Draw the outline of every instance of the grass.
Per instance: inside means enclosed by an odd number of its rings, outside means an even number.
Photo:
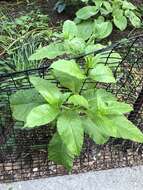
[[[41,61],[29,61],[28,59],[31,54],[39,47],[42,45],[46,45],[48,42],[52,33],[52,32],[48,24],[49,20],[48,16],[42,14],[38,11],[32,11],[28,13],[25,15],[23,15],[18,18],[14,18],[1,11],[0,14],[0,23],[1,27],[0,32],[0,74],[3,73],[21,71],[28,69],[35,68],[39,67],[42,64]]]

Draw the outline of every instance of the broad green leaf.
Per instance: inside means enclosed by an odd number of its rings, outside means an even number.
[[[96,54],[94,57],[94,62],[91,63],[93,64],[89,64],[91,69],[92,68],[98,63],[102,63],[103,64],[107,63],[109,65],[107,66],[113,67],[117,66],[120,62],[122,59],[121,55],[119,53],[112,51],[114,52],[108,51],[105,52]],[[106,48],[106,46],[99,44],[95,44],[93,45],[87,45],[86,50],[85,48],[85,52],[86,54],[94,52],[101,49]],[[92,56],[93,58],[93,55]]]
[[[61,138],[58,133],[55,133],[48,146],[48,159],[55,162],[56,163],[62,165],[64,165],[69,172],[72,169],[74,157],[73,155],[67,148],[63,142]]]
[[[66,53],[70,54],[77,55],[84,53],[85,47],[85,40],[84,42],[83,38],[76,38],[78,37],[74,38],[71,40],[65,40],[64,45],[66,52]]]
[[[123,5],[122,8],[125,9],[135,10],[136,8],[132,3],[127,1],[123,1]]]
[[[106,106],[104,108],[100,108],[103,109],[105,113],[109,115],[112,114],[110,115],[114,114],[113,115],[115,114],[120,115],[126,113],[127,113],[133,110],[133,107],[132,109],[131,105],[121,102],[113,101],[108,101],[107,103],[106,101]]]
[[[84,127],[85,133],[87,133],[90,137],[91,138],[95,141],[96,144],[105,144],[109,139],[109,137],[104,135],[102,132],[102,130],[97,126],[96,125],[91,119],[87,117],[83,117],[82,119],[82,123]]]
[[[95,20],[99,22],[98,23],[102,22],[106,21],[105,20],[104,16],[97,16],[99,17]]]
[[[126,17],[127,16],[134,27],[139,28],[141,25],[141,21],[139,17],[135,15],[136,14],[132,11],[129,10],[125,11],[125,13]]]
[[[120,10],[116,10],[115,15],[114,13],[113,19],[115,26],[121,30],[122,31],[126,29],[127,25],[127,20],[125,16],[123,14],[123,10],[119,9]]]
[[[114,22],[115,26],[121,30],[122,31],[126,29],[127,25],[127,20],[125,16],[114,16]]]
[[[78,79],[84,79],[85,77],[82,71],[78,66],[74,60],[69,60],[71,61],[65,60],[57,60],[59,61],[55,61],[50,67],[51,68],[55,69],[54,70],[62,72],[69,75],[69,76],[76,77]]]
[[[138,142],[142,143],[143,141],[143,135],[137,127],[135,127],[130,121],[129,122],[125,116],[118,116],[112,115],[108,116],[104,116],[97,114],[95,115],[90,113],[89,115],[92,120],[96,126],[97,126],[103,131],[101,132],[107,136],[109,136],[119,138],[127,139]]]
[[[60,136],[62,140],[70,152],[75,155],[79,155],[83,144],[84,133],[80,117],[78,115],[75,111],[64,111],[59,117],[57,123],[57,129]]]
[[[89,117],[98,128],[100,128],[100,129],[105,136],[117,137],[117,130],[116,126],[115,126],[113,121],[111,119],[110,120],[108,116],[100,114],[101,113],[95,113],[91,111],[91,112],[89,111],[88,115]]]
[[[88,108],[88,102],[83,96],[79,95],[73,95],[68,99],[68,103],[71,103],[75,105],[75,106],[78,105],[83,107]]]
[[[77,25],[83,21],[77,17],[75,17],[74,20],[75,24]]]
[[[71,39],[77,36],[78,31],[77,28],[76,24],[72,21],[68,20],[64,22],[63,27],[63,34],[65,39]]]
[[[91,101],[89,102],[90,104],[90,109],[93,113],[97,114],[106,115],[107,113],[106,114],[107,109],[106,111],[106,104],[109,102],[105,103],[104,99],[103,101],[101,96],[96,96],[96,100],[95,98],[94,101],[92,105],[91,106]]]
[[[110,11],[105,8],[101,7],[100,10],[100,14],[104,16],[108,16],[110,13]]]
[[[98,9],[100,9],[101,8],[103,4],[103,0],[93,0],[93,1]]]
[[[58,44],[53,43],[45,47],[41,48],[36,51],[36,53],[32,54],[29,58],[29,60],[40,60],[45,58],[52,59],[56,58],[58,56],[62,55],[66,53],[64,49],[64,47],[62,43],[56,43]]]
[[[107,63],[110,67],[115,66],[115,64],[119,64],[122,59],[121,55],[120,54],[116,52],[111,52],[113,53],[109,52],[104,52],[106,53],[100,54],[100,63],[105,63],[103,64]]]
[[[96,81],[100,82],[109,83],[115,83],[116,81],[114,77],[110,68],[109,67],[102,64],[98,64],[90,71],[89,76],[89,77]]]
[[[96,100],[95,98],[94,101],[92,99],[92,104],[91,108],[90,108],[92,112],[97,113],[99,113],[103,115],[121,115],[125,113],[129,112],[133,110],[131,106],[128,104],[122,102],[112,101],[104,101],[101,96],[96,96]],[[91,106],[91,102],[89,100],[89,102]]]
[[[99,23],[95,21],[94,27],[95,33],[96,38],[101,39],[103,39],[110,35],[112,31],[113,27],[111,22],[110,21],[102,22]]]
[[[56,86],[56,85],[52,83],[47,80],[43,79],[39,77],[32,77],[31,76],[30,81],[34,86],[38,92],[42,95],[49,104],[53,104],[58,105],[60,102],[62,94]]]
[[[16,92],[15,94],[11,95],[10,99],[10,103],[13,114],[13,117],[17,120],[22,121],[26,121],[26,119],[28,115],[33,108],[38,106],[44,103],[45,103],[45,101],[41,95],[34,89],[29,89],[27,90],[21,90]]]
[[[97,14],[99,10],[98,10],[96,6],[87,6],[82,8],[76,12],[76,16],[81,19],[84,20],[88,19],[93,16]]]
[[[117,99],[112,93],[105,91],[107,90],[101,89],[88,89],[90,90],[86,90],[83,94],[83,95],[88,101],[91,105],[95,104],[93,103],[96,102],[98,97],[99,97],[103,100],[102,101],[106,103],[110,101],[117,101]]]
[[[101,44],[96,44],[90,45],[92,44],[88,45],[87,44],[85,51],[86,54],[99,50],[104,48],[107,47]]]
[[[89,39],[91,36],[93,32],[93,28],[94,22],[90,21],[83,21],[85,22],[81,22],[81,23],[77,25],[78,31],[78,36],[79,38],[83,38],[85,40]]]
[[[120,138],[127,139],[137,142],[143,143],[143,133],[132,123],[124,116],[110,116],[109,118],[113,123],[114,127],[117,128],[117,133],[116,137]]]
[[[112,8],[111,4],[109,2],[105,1],[103,1],[103,4],[106,9],[108,12],[108,13],[112,12],[113,9]]]
[[[28,128],[33,128],[39,126],[41,126],[47,124],[51,122],[55,119],[56,119],[57,115],[59,114],[59,110],[47,104],[43,104],[43,105],[38,106],[32,109],[27,117],[25,127]]]
[[[104,91],[106,90],[100,89],[95,90],[97,91],[87,91],[87,95],[86,92],[84,96],[87,96],[88,101],[91,108],[92,112],[97,112],[102,114],[103,115],[119,115],[132,111],[133,109],[130,105],[122,102],[118,102],[114,96],[109,92]]]
[[[65,87],[69,89],[74,93],[78,93],[81,88],[83,81],[84,80],[78,79],[77,78],[67,74],[66,73],[55,70],[53,70],[53,74],[58,81],[60,82],[61,86]]]

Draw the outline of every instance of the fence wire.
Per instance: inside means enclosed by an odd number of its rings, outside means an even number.
[[[22,124],[21,122],[16,122],[13,120],[10,108],[9,99],[10,95],[22,89],[28,89],[32,87],[29,78],[32,75],[39,76],[58,84],[58,82],[50,77],[50,72],[49,68],[50,62],[46,61],[43,67],[14,73],[5,74],[0,76],[0,182],[7,182],[31,179],[42,177],[62,175],[67,174],[67,173],[63,167],[55,164],[47,159],[48,155],[48,149],[47,145],[54,132],[52,128],[45,126],[28,131],[19,129]],[[143,131],[143,53],[143,34],[129,39],[123,40],[98,51],[90,52],[90,54],[97,54],[101,53],[106,56],[105,65],[110,65],[115,57],[111,57],[113,52],[119,52],[122,58],[116,61],[116,65],[113,69],[113,73],[117,80],[117,83],[108,85],[102,84],[102,88],[114,93],[119,99],[124,101],[133,105],[134,109],[127,117],[138,127]],[[100,146],[94,143],[86,137],[81,155],[75,159],[72,173],[85,172],[91,170],[98,170],[121,167],[139,165],[143,163],[142,155],[143,156],[142,150],[143,146],[140,144],[118,139],[116,140],[111,138],[108,144]],[[86,56],[85,54],[72,58],[80,61]],[[101,84],[95,83],[96,88],[101,87]],[[87,81],[87,86],[91,83]]]

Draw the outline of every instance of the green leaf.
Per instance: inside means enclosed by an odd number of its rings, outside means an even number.
[[[103,22],[99,22],[101,23],[96,22],[96,19],[95,22],[93,23],[95,23],[94,27],[95,33],[96,38],[101,39],[103,39],[110,35],[113,29],[112,23],[109,21]]]
[[[124,9],[128,9],[133,10],[137,9],[131,2],[123,1],[123,5],[122,8]]]
[[[143,141],[143,135],[140,130],[136,127],[124,116],[118,116],[112,115],[108,116],[104,116],[97,114],[95,115],[90,113],[89,115],[92,120],[96,126],[97,126],[103,131],[101,132],[107,136],[109,136],[117,138],[121,138],[130,140],[142,143]]]
[[[75,155],[79,155],[82,147],[83,141],[84,132],[82,126],[81,120],[77,113],[74,111],[64,111],[59,117],[57,123],[57,129],[60,136],[62,140],[70,152]]]
[[[43,104],[43,105],[38,106],[32,109],[27,117],[25,127],[29,128],[33,128],[39,126],[41,126],[47,124],[51,122],[56,118],[59,113],[59,110],[47,104]]]
[[[74,93],[78,93],[81,88],[83,81],[84,80],[78,79],[75,77],[69,75],[63,72],[57,71],[58,70],[53,70],[53,74],[58,81],[60,82],[61,86],[65,87],[69,89]]]
[[[122,31],[126,29],[127,25],[127,20],[125,16],[123,14],[123,10],[119,10],[121,9],[117,10],[116,9],[115,15],[114,13],[113,19],[115,26],[121,30]]]
[[[109,137],[104,135],[99,127],[95,125],[95,124],[91,119],[87,117],[83,117],[82,119],[82,123],[84,127],[85,133],[87,133],[90,137],[90,138],[94,140],[96,144],[105,144],[109,139]]]
[[[91,106],[94,106],[94,102],[97,102],[98,97],[100,97],[103,102],[108,103],[110,101],[117,101],[117,99],[112,93],[105,91],[107,90],[101,89],[88,89],[90,90],[86,90],[83,94],[83,95],[88,101]]]
[[[62,165],[64,165],[67,170],[70,171],[71,171],[73,164],[74,156],[67,148],[60,137],[58,133],[55,133],[53,137],[48,146],[48,159],[55,162],[56,163]]]
[[[63,43],[59,43],[55,44],[53,43],[45,47],[41,48],[36,51],[36,53],[32,54],[29,58],[29,60],[40,60],[45,58],[52,59],[56,58],[58,56],[62,55],[66,53],[64,49]]]
[[[83,39],[81,38],[76,38],[78,37],[74,38],[71,40],[65,40],[64,47],[65,45],[65,49],[68,54],[78,55],[83,53],[85,48],[85,43]]]
[[[88,109],[88,102],[83,96],[79,95],[73,95],[68,99],[68,103],[71,103],[75,105],[76,107],[78,105],[84,107]]]
[[[100,14],[104,16],[106,16],[110,14],[110,10],[109,12],[106,8],[101,7],[100,10]]]
[[[77,36],[78,31],[77,28],[76,24],[72,21],[68,20],[64,22],[63,27],[63,34],[65,39],[71,39]]]
[[[115,83],[116,81],[114,77],[110,68],[109,67],[102,64],[97,64],[90,72],[89,77],[96,81],[100,82],[109,83]]]
[[[85,77],[84,75],[74,60],[69,60],[71,61],[65,60],[61,60],[63,59],[59,60],[53,63],[50,67],[51,68],[55,69],[54,70],[62,72],[69,75],[73,77],[76,77],[78,79],[84,79]]]
[[[141,25],[141,21],[139,17],[135,15],[136,14],[132,11],[129,10],[125,11],[125,13],[126,17],[127,16],[134,27],[139,28]]]
[[[109,114],[113,115],[111,114],[115,115],[114,114],[120,115],[126,113],[127,113],[133,110],[132,106],[131,106],[128,104],[121,102],[113,101],[109,101],[106,103],[106,107],[102,108],[103,109],[105,113],[111,115]]]
[[[15,94],[11,95],[10,100],[10,105],[13,113],[13,117],[17,120],[22,121],[26,121],[26,119],[31,110],[35,107],[37,107],[37,106],[42,104],[46,102],[45,101],[39,93],[34,89],[30,89],[26,90],[21,90],[16,92]]]
[[[115,128],[117,128],[117,133],[116,137],[120,138],[127,139],[137,142],[143,143],[143,135],[141,131],[132,123],[124,116],[110,116],[109,118],[113,123]]]
[[[100,54],[100,63],[105,63],[103,64],[107,63],[110,67],[111,65],[111,67],[117,65],[115,64],[119,64],[122,59],[122,58],[120,54],[116,52],[111,52],[113,53],[109,52],[104,52],[106,53]]]
[[[111,13],[113,11],[112,7],[110,3],[106,1],[103,1],[103,4],[106,9],[108,12],[109,13]]]
[[[89,117],[98,128],[100,128],[100,129],[105,136],[117,137],[117,130],[116,126],[115,126],[113,121],[111,119],[110,120],[108,116],[100,114],[101,113],[94,113],[92,110],[91,112],[89,111],[88,115]]]
[[[95,44],[91,45],[92,44],[88,45],[87,44],[85,51],[86,54],[99,50],[105,48],[106,46],[99,44]]]
[[[43,79],[39,77],[30,77],[30,81],[36,89],[45,99],[49,104],[53,104],[58,105],[61,100],[62,93],[59,90],[55,85],[47,80]]]
[[[93,32],[93,28],[94,22],[90,21],[83,21],[85,22],[81,22],[81,23],[77,25],[78,31],[78,36],[79,38],[83,38],[85,40],[89,39],[91,36]]]
[[[108,51],[105,52],[96,54],[93,59],[92,57],[93,61],[94,60],[93,62],[89,64],[89,68],[91,68],[95,67],[95,65],[99,63],[101,64],[101,63],[105,65],[105,63],[108,63],[108,66],[113,67],[117,66],[119,64],[122,59],[121,55],[119,53],[112,51],[114,52]],[[106,46],[99,44],[95,44],[91,45],[87,45],[86,50],[85,48],[85,53],[87,54],[101,49],[106,48]]]
[[[102,114],[103,115],[119,115],[132,111],[133,109],[130,105],[122,102],[118,102],[114,96],[110,93],[102,89],[99,89],[95,91],[87,91],[84,96],[86,96],[88,100],[89,104],[91,108],[92,112],[98,112]]]
[[[93,0],[93,1],[98,9],[100,9],[101,8],[103,4],[103,0]]]
[[[99,10],[98,10],[96,6],[87,6],[82,8],[76,12],[76,16],[80,19],[84,20],[88,19],[93,16],[97,14]]]

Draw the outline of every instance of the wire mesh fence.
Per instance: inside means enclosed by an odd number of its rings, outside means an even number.
[[[29,77],[33,75],[42,77],[53,82],[58,86],[58,82],[49,75],[50,71],[49,67],[50,63],[48,62],[42,67],[37,69],[33,69],[15,73],[11,73],[0,76],[0,182],[8,182],[12,181],[32,179],[41,177],[62,175],[67,174],[66,170],[61,166],[54,163],[48,160],[48,143],[52,136],[54,131],[50,126],[44,126],[31,130],[21,130],[20,128],[24,123],[15,121],[12,117],[9,100],[10,95],[22,89],[27,89],[32,88]],[[133,123],[143,131],[143,62],[142,64],[143,56],[143,35],[142,35],[121,41],[105,48],[91,53],[97,55],[97,54],[108,55],[104,60],[104,64],[112,65],[113,73],[117,80],[116,84],[109,85],[102,84],[103,89],[104,88],[108,91],[112,92],[117,96],[119,100],[122,100],[133,105],[134,110],[126,116],[133,122]],[[86,137],[81,155],[75,159],[72,173],[85,172],[91,170],[99,170],[118,167],[131,166],[142,164],[143,161],[142,156],[142,146],[141,144],[119,139],[115,140],[111,138],[107,145],[98,146]],[[113,56],[111,56],[113,52],[117,52],[121,54],[121,59],[115,61]],[[102,85],[97,83],[90,84],[90,81],[87,81],[87,85],[93,85],[97,88]],[[80,55],[79,57],[73,58],[80,61],[85,55]]]

